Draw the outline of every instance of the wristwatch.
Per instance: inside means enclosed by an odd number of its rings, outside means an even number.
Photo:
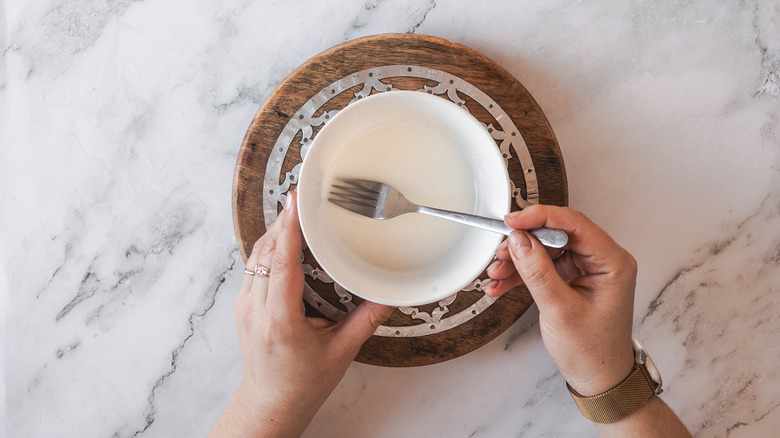
[[[640,409],[652,396],[662,393],[662,381],[659,371],[645,349],[633,336],[632,343],[635,361],[634,367],[630,375],[615,387],[597,395],[591,396],[584,396],[578,393],[567,383],[567,387],[582,414],[592,421],[600,423],[612,423],[624,418]]]

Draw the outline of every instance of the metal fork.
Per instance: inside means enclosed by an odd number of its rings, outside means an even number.
[[[333,185],[330,194],[329,201],[352,212],[374,219],[388,219],[411,212],[417,212],[451,220],[468,225],[505,235],[509,235],[514,229],[508,226],[501,220],[445,210],[419,205],[407,200],[399,190],[385,183],[361,179],[340,179],[338,183]],[[543,245],[554,248],[562,248],[568,241],[568,235],[561,230],[546,228],[529,230]]]

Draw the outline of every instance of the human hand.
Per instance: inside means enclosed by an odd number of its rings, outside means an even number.
[[[244,376],[233,398],[212,432],[212,436],[299,436],[319,408],[341,379],[362,345],[389,316],[394,308],[365,301],[340,322],[334,323],[325,319],[305,317],[302,297],[304,278],[301,260],[303,244],[294,192],[289,192],[285,210],[255,245],[246,265],[251,269],[260,264],[270,268],[270,276],[245,275],[235,307],[235,318],[239,344],[244,364]]]
[[[505,222],[515,230],[496,252],[497,260],[488,267],[488,275],[494,280],[485,288],[485,294],[499,296],[519,284],[525,284],[538,306],[541,332],[544,343],[556,365],[572,388],[583,395],[595,395],[614,387],[630,374],[634,364],[631,340],[634,294],[637,270],[636,260],[605,232],[581,213],[565,207],[535,205],[506,216]],[[543,226],[562,229],[570,236],[563,256],[553,261],[550,250],[541,245],[534,237],[525,231]]]

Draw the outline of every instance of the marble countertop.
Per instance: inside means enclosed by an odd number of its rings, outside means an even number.
[[[665,379],[665,398],[696,437],[766,437],[780,428],[780,381],[777,368],[780,300],[780,10],[773,0],[735,2],[640,0],[632,2],[553,0],[479,2],[467,1],[378,0],[329,2],[0,0],[0,243],[1,435],[9,437],[143,437],[206,436],[243,372],[231,313],[244,268],[235,240],[231,212],[231,183],[239,145],[254,114],[276,84],[306,59],[336,44],[362,36],[390,32],[413,32],[443,37],[483,52],[515,75],[536,98],[556,132],[567,167],[571,205],[591,216],[637,257],[640,266],[634,318],[636,334],[654,357]],[[355,363],[304,434],[308,437],[446,436],[451,437],[594,436],[593,428],[578,412],[541,341],[534,306],[515,325],[486,346],[448,362],[419,368],[393,369]]]

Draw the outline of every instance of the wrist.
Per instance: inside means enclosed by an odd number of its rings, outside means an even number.
[[[634,352],[634,364],[631,372],[628,376],[615,386],[598,394],[590,395],[581,394],[567,383],[570,393],[581,412],[589,419],[597,423],[613,423],[621,420],[639,411],[653,396],[662,393],[662,383],[660,374],[644,348],[636,339],[632,337],[632,348]]]
[[[250,432],[248,436],[271,437],[284,437],[302,433],[302,429],[298,430],[295,416],[291,413],[295,411],[284,401],[271,396],[268,391],[242,380],[234,393],[231,403],[236,420],[242,424],[241,429],[246,432]]]
[[[296,436],[288,431],[289,426],[285,426],[284,421],[274,421],[274,419],[281,420],[282,418],[273,412],[274,406],[272,402],[262,399],[261,392],[255,390],[243,380],[231,397],[225,409],[212,430],[209,437],[277,437]]]
[[[251,386],[242,381],[237,388],[233,396],[235,400],[236,412],[243,423],[253,430],[264,430],[268,422],[268,418],[273,418],[273,412],[268,408],[273,408],[273,402],[261,400],[261,393]]]
[[[300,436],[327,396],[319,397],[315,391],[299,391],[293,390],[287,385],[279,387],[273,385],[269,387],[261,383],[249,381],[244,378],[239,385],[234,394],[243,421],[257,433],[252,436],[269,437],[295,437]]]
[[[600,364],[592,366],[593,370],[586,375],[570,373],[570,376],[564,375],[566,379],[567,384],[578,393],[588,396],[602,393],[618,385],[631,374],[634,368],[634,360],[633,353],[627,351],[624,355],[611,359],[603,360]]]

